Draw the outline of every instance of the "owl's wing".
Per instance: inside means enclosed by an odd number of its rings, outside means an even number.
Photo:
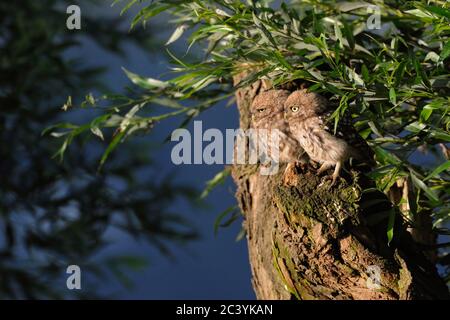
[[[278,143],[275,142],[270,135],[273,129],[270,129],[267,133],[267,135],[256,135],[256,140],[251,142],[251,147],[255,151],[256,149],[259,153],[260,159],[261,162],[274,161],[281,163],[287,163],[297,161],[304,161],[304,152],[298,143],[292,136],[288,131],[278,129],[276,132],[278,135]],[[274,154],[275,150],[278,150],[277,155]]]
[[[352,119],[349,113],[347,112],[340,118],[335,133],[334,128],[334,119],[330,119],[333,112],[331,111],[327,111],[319,117],[324,130],[337,138],[344,140],[349,144],[352,150],[352,154],[351,157],[364,162],[370,165],[375,165],[374,156],[374,152],[367,143],[365,139],[362,138],[353,126]]]
[[[281,163],[288,163],[296,161],[299,161],[303,163],[307,162],[307,157],[305,152],[296,139],[292,135],[288,128],[284,131],[280,131],[279,159]]]

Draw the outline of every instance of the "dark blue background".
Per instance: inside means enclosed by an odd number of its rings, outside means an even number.
[[[141,255],[148,258],[149,265],[143,272],[134,272],[127,274],[133,281],[133,288],[125,288],[112,276],[107,281],[99,283],[98,291],[108,294],[113,294],[115,298],[130,299],[255,299],[251,284],[251,277],[248,259],[246,240],[234,241],[241,228],[241,220],[224,229],[220,229],[218,235],[214,236],[213,227],[216,216],[227,208],[236,204],[234,196],[235,188],[230,177],[226,184],[215,189],[206,200],[210,206],[206,209],[196,209],[182,202],[174,204],[173,211],[181,213],[197,227],[201,235],[200,239],[183,247],[171,246],[176,260],[171,260],[160,255],[154,248],[142,243],[138,243],[126,235],[111,229],[107,234],[108,239],[114,243],[94,258],[99,260],[113,254]],[[73,36],[81,39],[82,45],[67,52],[67,58],[82,56],[84,64],[91,66],[107,66],[108,70],[104,77],[104,81],[113,91],[122,92],[124,87],[131,85],[128,79],[122,71],[121,67],[144,76],[156,78],[170,70],[165,55],[165,48],[162,44],[152,52],[147,52],[130,43],[123,46],[127,57],[120,58],[100,48],[94,41],[83,38],[83,28],[90,28],[82,24],[81,31],[73,31]],[[177,181],[185,182],[195,186],[199,189],[203,189],[206,181],[223,169],[223,165],[173,165],[170,158],[170,152],[175,143],[167,143],[156,152],[148,150],[156,162],[155,166],[160,174],[175,172]],[[226,128],[236,128],[238,124],[238,115],[235,105],[226,108],[223,103],[203,113],[197,120],[203,120],[203,130],[210,128],[219,128],[224,134]],[[160,143],[171,133],[179,121],[162,122],[146,139]],[[174,26],[167,23],[167,19],[158,18],[154,24],[158,25],[158,38],[162,40],[169,38]],[[108,1],[98,14],[119,15],[119,8],[111,8]],[[174,45],[183,48],[185,39],[181,39]],[[153,33],[152,25],[148,25],[149,35]],[[193,133],[192,124],[187,128]],[[132,14],[127,18],[130,23]],[[82,16],[85,8],[81,7]]]

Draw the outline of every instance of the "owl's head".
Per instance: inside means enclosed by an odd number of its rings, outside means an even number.
[[[284,111],[286,120],[288,121],[291,119],[304,120],[311,117],[316,116],[321,114],[327,110],[327,100],[323,97],[316,93],[310,91],[309,93],[307,89],[303,89],[292,92],[286,100],[284,104]]]
[[[284,104],[290,93],[289,91],[285,90],[276,90],[272,90],[264,91],[258,94],[254,99],[251,105],[250,112],[251,112],[253,127],[258,128],[270,127],[271,123],[273,123],[278,119],[283,119],[284,113]]]

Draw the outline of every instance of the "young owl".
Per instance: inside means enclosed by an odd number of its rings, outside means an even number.
[[[278,129],[279,139],[279,150],[278,163],[293,163],[297,161],[301,161],[305,162],[305,158],[304,152],[297,141],[290,132],[288,124],[284,118],[284,104],[290,93],[289,91],[283,90],[273,90],[265,91],[258,94],[254,99],[251,106],[251,124],[253,129],[266,129],[269,134],[266,136],[258,136],[258,147],[264,147],[265,155],[271,158],[271,153],[277,146],[273,145],[272,139],[270,139],[270,133],[274,130]]]
[[[334,134],[334,119],[330,123],[329,119],[333,111],[328,108],[328,104],[326,99],[315,93],[303,89],[294,92],[285,100],[285,118],[289,125],[292,134],[306,152],[311,159],[322,164],[318,171],[318,175],[334,165],[335,169],[332,178],[332,186],[339,176],[341,168],[344,162],[350,158],[354,158],[362,161],[370,165],[374,165],[373,152],[362,137],[355,130],[348,115],[340,119],[336,132]]]

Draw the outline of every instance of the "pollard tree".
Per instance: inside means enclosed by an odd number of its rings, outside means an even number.
[[[344,175],[335,186],[321,178],[312,165],[298,167],[284,178],[282,173],[265,177],[258,173],[258,165],[234,165],[231,171],[237,186],[237,201],[244,216],[255,292],[260,299],[449,299],[447,286],[449,257],[440,252],[447,244],[437,242],[437,236],[450,234],[445,224],[449,217],[449,97],[450,15],[449,4],[444,1],[281,1],[237,1],[233,0],[185,1],[133,1],[127,2],[124,11],[139,3],[143,6],[132,23],[133,27],[163,13],[170,15],[175,28],[166,45],[181,39],[184,32],[189,29],[187,51],[194,45],[205,51],[197,57],[178,58],[168,50],[173,63],[174,77],[166,81],[147,78],[127,71],[129,78],[141,90],[128,97],[98,98],[92,103],[109,103],[102,116],[93,121],[97,128],[116,126],[117,130],[105,152],[102,163],[116,146],[137,132],[148,129],[169,117],[184,116],[182,127],[203,111],[232,96],[240,113],[240,129],[250,128],[250,104],[261,91],[281,88],[293,91],[301,87],[325,96],[336,109],[329,120],[337,126],[345,112],[351,114],[354,126],[375,152],[377,165],[370,170],[360,170],[347,164]],[[88,129],[88,125],[66,131],[66,141]],[[209,187],[225,178],[226,170],[213,179]],[[437,264],[442,265],[442,274],[438,274]],[[170,110],[148,114],[165,108]]]

